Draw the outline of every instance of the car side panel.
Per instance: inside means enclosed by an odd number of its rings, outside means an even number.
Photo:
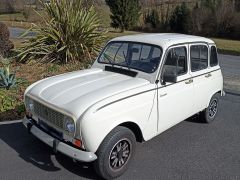
[[[104,104],[102,102],[91,107],[83,116],[80,125],[81,130],[81,134],[84,145],[87,150],[92,152],[96,152],[101,143],[110,131],[119,125],[126,122],[132,122],[138,125],[142,132],[144,139],[147,140],[155,136],[157,132],[157,120],[156,103],[154,99],[156,93],[156,89],[140,94],[134,95],[124,99],[118,101],[114,101],[110,104],[103,105],[99,106],[99,104]]]
[[[223,78],[222,73],[220,67],[221,66],[216,66],[210,69],[212,70],[211,74],[210,81],[209,86],[208,84],[210,90],[209,95],[207,98],[205,106],[205,108],[208,107],[208,106],[213,95],[218,92],[222,92],[221,93],[222,96],[223,88]]]

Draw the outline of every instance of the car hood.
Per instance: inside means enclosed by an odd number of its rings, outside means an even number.
[[[59,108],[64,111],[68,112],[72,114],[77,118],[84,112],[87,108],[95,103],[107,98],[120,93],[149,84],[150,82],[144,79],[140,78],[134,78],[129,76],[116,73],[112,72],[105,71],[101,69],[95,68],[85,70],[68,73],[56,76],[42,80],[38,82],[28,90],[26,94],[55,107]]]

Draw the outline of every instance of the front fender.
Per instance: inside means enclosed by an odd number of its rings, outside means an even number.
[[[81,136],[86,150],[93,152],[96,152],[101,143],[104,139],[111,131],[113,129],[119,125],[126,122],[132,122],[138,125],[141,130],[144,138],[144,129],[151,118],[149,118],[151,113],[155,91],[155,90],[129,97],[124,99],[103,105],[103,103],[97,104],[88,109],[86,113],[82,117],[80,125],[81,131]]]

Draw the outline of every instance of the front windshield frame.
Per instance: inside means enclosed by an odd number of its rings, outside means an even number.
[[[159,68],[162,58],[163,54],[163,48],[161,46],[154,44],[142,42],[134,41],[111,41],[107,43],[101,52],[97,59],[97,61],[99,64],[103,64],[111,66],[115,66],[122,67],[126,68],[130,70],[135,70],[143,72],[148,74],[152,74],[156,72]],[[151,46],[159,49],[160,50],[160,54],[158,63],[155,69],[151,72],[147,72],[142,69],[134,67],[128,66],[130,65],[125,65],[117,63],[114,63],[114,60],[112,63],[108,62],[104,62],[99,59],[101,58],[103,54],[109,46],[110,45],[114,43],[129,43],[142,45]]]

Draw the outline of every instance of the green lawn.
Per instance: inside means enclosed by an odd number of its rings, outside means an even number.
[[[110,39],[121,36],[130,35],[132,35],[137,34],[142,32],[130,31],[126,31],[123,33],[121,33],[121,32],[110,29],[107,34],[107,38]]]
[[[25,19],[22,13],[14,13],[12,14],[1,14],[0,17],[0,21],[25,21]]]
[[[240,56],[240,41],[238,40],[232,40],[224,39],[212,38],[212,40],[216,43],[219,50],[219,53],[234,55],[236,55]]]

